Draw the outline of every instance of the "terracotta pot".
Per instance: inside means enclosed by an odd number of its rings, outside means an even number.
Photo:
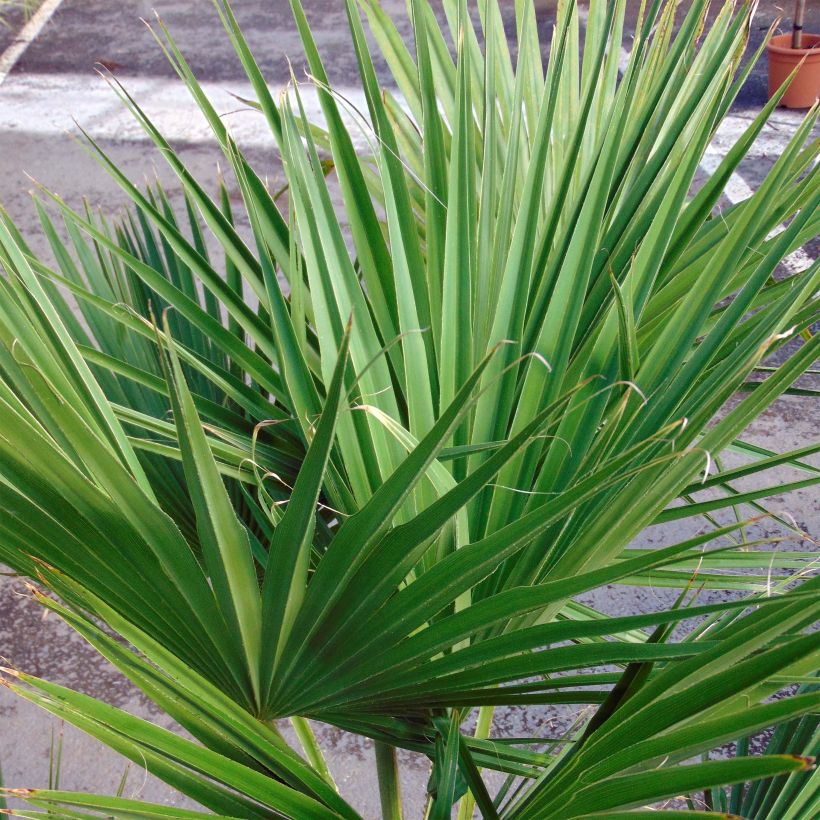
[[[802,48],[798,49],[791,48],[792,33],[774,36],[767,45],[769,70],[768,91],[771,98],[805,56],[806,59],[779,104],[789,108],[809,108],[820,95],[820,35],[803,33],[802,38]]]

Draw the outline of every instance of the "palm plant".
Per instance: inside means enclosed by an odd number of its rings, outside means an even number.
[[[532,4],[516,2],[517,58],[512,59],[497,2],[482,0],[474,23],[463,0],[445,0],[442,25],[427,0],[409,0],[412,48],[375,0],[344,0],[368,111],[351,126],[349,103],[332,90],[299,0],[290,2],[326,126],[308,121],[299,82],[278,99],[267,85],[227,2],[215,4],[280,154],[288,201],[270,191],[219,117],[160,19],[156,37],[213,129],[231,175],[215,197],[195,178],[123,86],[110,82],[180,180],[184,215],[159,185],[141,191],[88,135],[85,143],[133,204],[122,222],[72,207],[44,188],[37,205],[55,262],[38,259],[7,217],[0,221],[0,504],[0,559],[38,583],[37,600],[59,615],[194,738],[186,739],[66,688],[7,669],[8,686],[59,717],[85,730],[217,815],[228,817],[356,817],[330,777],[308,719],[374,739],[384,817],[401,816],[395,749],[409,749],[430,757],[429,816],[544,818],[641,817],[657,802],[698,792],[758,811],[797,784],[805,796],[792,816],[812,817],[808,728],[798,749],[781,732],[768,754],[691,762],[701,754],[774,725],[803,726],[820,702],[812,681],[820,635],[810,629],[820,609],[812,552],[777,549],[753,530],[765,497],[818,484],[820,471],[806,461],[820,446],[776,454],[743,441],[744,429],[782,395],[817,396],[795,382],[816,360],[819,266],[780,276],[779,263],[819,231],[816,107],[810,112],[754,196],[715,215],[722,191],[779,101],[775,95],[703,186],[692,192],[699,162],[753,64],[741,68],[753,7],[727,3],[704,34],[707,2],[696,0],[676,27],[674,1],[643,7],[629,58],[621,55],[626,3],[592,0],[581,52],[578,7],[562,2],[545,68]],[[22,815],[194,818],[206,815],[112,797],[45,790],[14,793],[32,804]],[[497,705],[563,705],[579,709],[580,719],[559,745],[491,738]],[[662,611],[610,618],[577,599],[607,584],[663,586],[680,591]],[[363,17],[389,66],[401,96],[378,86]],[[664,547],[637,548],[634,539],[649,527],[675,522],[682,528]],[[801,478],[742,490],[735,483],[785,465]],[[298,730],[303,756],[286,744],[275,721],[288,718]],[[248,232],[235,220],[228,186],[239,189]],[[505,774],[503,787],[491,794],[482,768]],[[702,588],[734,592],[716,603],[698,600]],[[366,128],[368,151],[355,147],[358,127]],[[789,698],[772,698],[793,683],[805,687]],[[477,731],[463,728],[478,708]]]
[[[813,772],[802,772],[756,782],[745,787],[737,783],[729,793],[717,792],[713,797],[713,804],[750,818],[793,818],[808,817],[817,813],[820,796],[818,792],[818,776],[816,768]],[[820,750],[820,722],[817,715],[813,714],[794,719],[777,727],[765,749],[767,753],[775,754],[793,752],[816,758]],[[738,754],[749,754],[749,741],[745,738],[738,744]],[[805,692],[816,691],[816,684],[808,682],[798,691]]]

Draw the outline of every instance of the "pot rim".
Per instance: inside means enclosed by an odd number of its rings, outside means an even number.
[[[820,34],[816,34],[811,32],[804,32],[802,37],[814,40],[812,47],[798,49],[794,49],[787,45],[781,45],[776,41],[782,41],[789,42],[793,34],[789,33],[777,35],[771,38],[767,44],[767,51],[779,55],[793,57],[797,62],[805,56],[816,56],[820,59]]]

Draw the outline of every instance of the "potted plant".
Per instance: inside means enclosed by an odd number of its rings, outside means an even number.
[[[820,95],[820,34],[810,34],[803,31],[805,0],[797,0],[793,20],[792,32],[772,37],[767,46],[769,69],[769,97],[773,96],[799,65],[799,68],[782,99],[780,104],[789,108],[809,108]]]
[[[719,817],[814,818],[820,598],[817,551],[780,543],[803,530],[764,504],[765,497],[820,485],[814,442],[786,452],[765,451],[743,432],[785,396],[793,413],[810,413],[816,391],[793,386],[820,355],[820,263],[775,278],[780,262],[818,233],[820,173],[804,173],[820,152],[810,137],[820,111],[798,125],[753,195],[714,217],[725,188],[780,100],[775,95],[691,197],[705,151],[742,85],[734,80],[755,5],[725,2],[718,23],[704,30],[710,0],[692,0],[676,28],[676,0],[648,3],[623,77],[618,74],[627,3],[590,2],[582,55],[577,3],[561,2],[545,74],[533,2],[515,3],[519,26],[510,50],[501,0],[483,0],[475,22],[463,0],[411,0],[409,21],[394,23],[377,0],[343,0],[370,139],[360,152],[327,70],[301,1],[290,2],[325,127],[306,119],[307,82],[276,94],[256,61],[228,0],[215,7],[271,132],[263,169],[254,167],[161,20],[152,29],[212,130],[225,170],[221,186],[201,180],[116,78],[111,83],[179,183],[142,190],[88,133],[85,144],[132,204],[119,222],[42,189],[36,204],[49,254],[39,255],[0,208],[0,562],[36,585],[29,594],[92,646],[162,711],[161,724],[15,668],[0,640],[0,684],[92,736],[170,786],[196,810],[127,797],[75,791],[0,788],[0,815],[81,819],[406,820],[581,820]],[[338,730],[373,745],[371,778],[338,746]],[[404,99],[381,87],[371,52],[378,48]],[[5,757],[16,739],[4,716],[0,726],[6,783],[28,787],[10,779]],[[498,707],[534,716],[521,734]],[[745,739],[775,729],[764,755]],[[772,468],[799,474],[787,484]],[[419,778],[399,777],[410,762]]]

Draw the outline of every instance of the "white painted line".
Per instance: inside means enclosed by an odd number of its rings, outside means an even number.
[[[730,177],[724,189],[725,196],[734,204],[738,203],[752,196],[754,192],[741,176],[735,171]],[[721,152],[715,149],[710,146],[711,150],[708,150],[701,159],[700,166],[704,171],[711,175],[715,173],[723,160],[724,156]]]
[[[744,118],[729,115],[720,125],[714,141],[707,149],[699,166],[709,174],[713,174],[718,168],[729,148],[736,142],[751,123]],[[753,156],[763,157],[767,156],[776,157],[782,152],[788,137],[782,133],[778,135],[765,128],[755,143]],[[735,172],[730,176],[723,193],[731,203],[737,204],[753,196],[754,192],[740,174]],[[802,249],[798,249],[783,260],[782,265],[794,273],[802,272],[811,266],[814,260]],[[789,136],[802,120],[802,115],[797,114],[787,121],[791,129]],[[783,230],[782,226],[770,234],[767,238],[771,238]]]
[[[76,132],[75,121],[96,139],[122,141],[144,141],[148,136],[104,80],[94,74],[35,74],[15,73],[8,78],[0,94],[0,131],[16,131],[44,137],[57,136],[66,131]],[[123,85],[170,143],[213,143],[213,132],[183,82],[166,78],[128,78],[122,79]],[[247,82],[201,83],[203,90],[240,146],[244,148],[271,148],[274,141],[263,115],[236,98],[255,99],[253,89]],[[307,83],[299,86],[308,119],[319,124],[324,122],[316,88]],[[364,149],[368,144],[360,117],[354,116],[341,101],[340,109],[357,147]],[[360,111],[367,112],[366,100],[360,87],[343,88],[336,91]],[[275,100],[283,88],[271,88]]]
[[[32,16],[9,47],[0,56],[0,84],[2,84],[17,62],[29,46],[37,37],[61,4],[63,0],[45,0]]]
[[[127,141],[145,139],[145,134],[104,80],[89,72],[72,74],[37,74],[15,73],[8,77],[0,93],[0,129],[24,132],[40,136],[57,135],[66,130],[75,130],[75,120],[97,138]],[[183,82],[171,78],[127,77],[121,82],[171,142],[212,142],[214,137]],[[202,82],[202,88],[241,145],[263,148],[272,146],[272,138],[262,115],[241,102],[236,97],[255,98],[248,81]],[[750,159],[779,156],[788,137],[802,120],[802,115],[782,112],[782,130],[765,128],[749,153]],[[721,125],[707,153],[723,157],[751,123],[747,117],[730,114]],[[304,81],[299,88],[309,117],[320,124],[322,118],[316,88]],[[362,130],[362,121],[340,100],[340,107],[357,145],[367,147],[367,140]],[[366,116],[366,101],[360,87],[342,87],[335,90]],[[282,88],[271,88],[276,99]]]
[[[145,142],[146,134],[104,80],[92,74],[51,74],[33,75],[18,73],[8,78],[0,94],[0,130],[30,134],[35,137],[53,138],[66,131],[76,132],[75,120],[96,140],[124,142]],[[166,78],[126,78],[122,83],[170,143],[208,144],[214,141],[213,134],[183,82]],[[249,83],[241,82],[202,83],[203,90],[240,146],[247,150],[270,150],[273,146],[273,138],[262,114],[239,101],[237,97],[252,99],[255,95]],[[367,106],[361,87],[337,88],[342,115],[358,150],[372,150],[372,130],[352,111],[351,106],[366,116]],[[708,175],[714,173],[722,159],[750,124],[747,117],[730,114],[722,124],[702,159],[701,166]],[[804,117],[781,112],[783,130],[764,129],[748,156],[763,161],[780,155],[789,136]],[[318,124],[324,124],[316,88],[306,82],[299,88],[308,118]],[[753,194],[752,189],[739,173],[733,173],[724,193],[732,203],[742,202]],[[798,251],[784,263],[793,271],[805,269],[813,261],[802,251]],[[284,88],[272,89],[275,99]]]

